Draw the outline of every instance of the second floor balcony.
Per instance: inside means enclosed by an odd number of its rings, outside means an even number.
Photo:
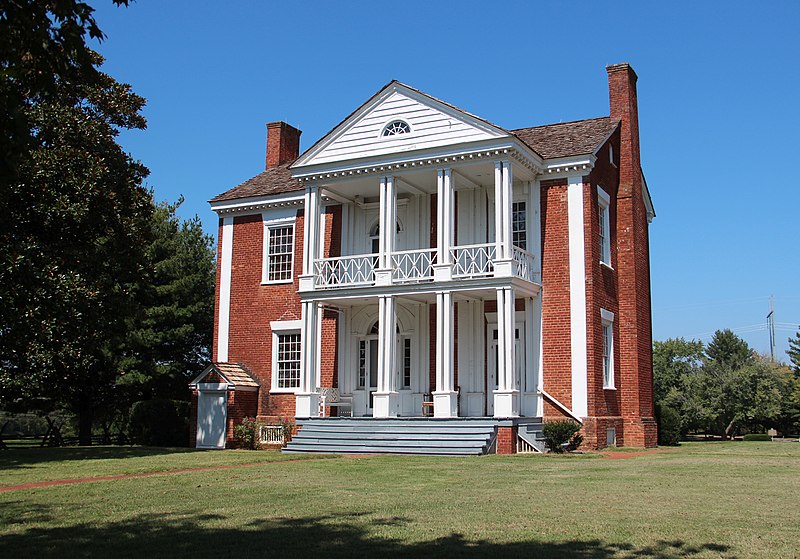
[[[437,248],[429,248],[395,251],[387,254],[388,267],[380,267],[381,258],[378,253],[316,259],[313,263],[313,289],[320,290],[387,285],[414,284],[429,282],[481,279],[495,277],[517,278],[532,283],[540,283],[534,255],[518,247],[513,247],[511,260],[497,259],[497,246],[494,242],[450,247],[448,262],[439,263]]]

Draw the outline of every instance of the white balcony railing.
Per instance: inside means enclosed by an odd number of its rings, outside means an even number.
[[[496,252],[496,245],[493,243],[482,243],[484,244],[467,245],[454,247],[451,251],[453,262],[452,278],[468,278],[485,277],[493,275],[494,271],[494,263]]]
[[[408,283],[428,281],[433,281],[433,265],[436,261],[436,248],[430,248],[428,249],[419,249],[415,250],[399,251],[392,254],[393,281],[399,283]]]
[[[316,288],[326,289],[327,288],[369,285],[374,284],[374,271],[377,264],[377,255],[369,254],[365,255],[358,255],[320,259],[314,261],[315,277],[314,284]]]
[[[378,254],[357,255],[319,259],[314,261],[314,288],[321,289],[367,286],[375,285],[375,272],[378,262]],[[451,249],[453,279],[467,279],[493,277],[495,273],[496,246],[493,242],[469,245],[457,246]],[[430,282],[434,280],[434,266],[437,262],[437,250],[433,248],[418,249],[393,252],[390,260],[392,272],[391,282],[395,284]],[[539,282],[539,275],[534,267],[535,259],[534,254],[513,246],[511,275],[527,281]]]
[[[536,275],[534,265],[534,255],[527,251],[518,247],[514,246],[512,251],[513,269],[513,275],[527,281],[534,282]]]

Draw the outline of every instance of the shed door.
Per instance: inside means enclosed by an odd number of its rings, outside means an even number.
[[[225,448],[226,435],[227,403],[227,392],[223,391],[199,392],[198,401],[197,436],[197,448]]]

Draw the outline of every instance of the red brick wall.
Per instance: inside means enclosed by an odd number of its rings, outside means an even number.
[[[239,425],[245,417],[254,417],[257,415],[258,401],[258,391],[228,391],[227,418],[226,448],[231,448],[235,447],[234,434],[234,426]]]
[[[567,186],[566,179],[541,182],[542,270],[542,320],[543,370],[544,389],[566,406],[571,408],[571,347],[569,273]],[[560,418],[564,415],[553,406],[545,404],[544,417]]]
[[[516,427],[498,427],[498,430],[496,442],[496,454],[512,454],[516,453]]]

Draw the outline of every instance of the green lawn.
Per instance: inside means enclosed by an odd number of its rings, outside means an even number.
[[[0,493],[0,556],[13,557],[232,557],[354,557],[388,559],[404,557],[575,557],[587,559],[650,557],[800,557],[800,443],[732,443],[689,443],[674,451],[616,460],[590,456],[496,456],[467,458],[370,457],[291,461],[275,453],[236,451],[204,452],[145,449],[39,449],[0,453],[0,486],[44,480],[264,461],[254,466],[33,489]]]

